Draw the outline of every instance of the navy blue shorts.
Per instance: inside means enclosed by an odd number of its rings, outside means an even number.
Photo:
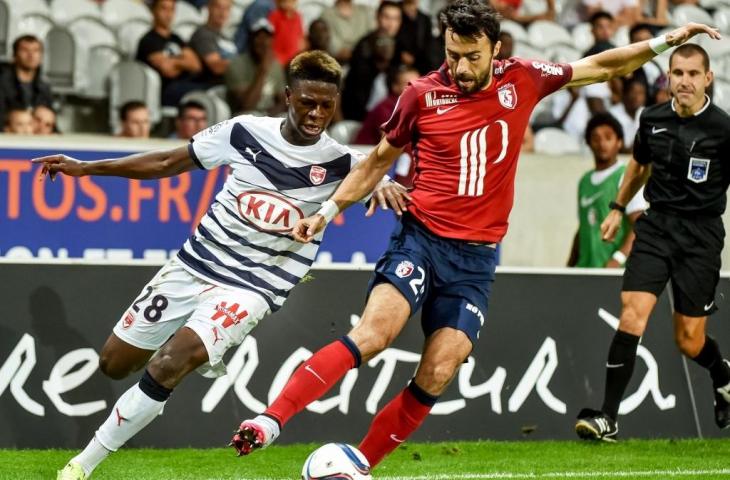
[[[391,236],[389,247],[376,264],[375,273],[369,284],[368,295],[378,283],[388,282],[395,286],[409,302],[412,315],[422,309],[421,321],[424,333],[427,337],[440,328],[449,327],[463,331],[474,344],[478,338],[480,330],[484,323],[488,307],[488,299],[494,279],[497,260],[496,250],[489,246],[441,237],[430,232],[411,216],[406,215],[396,228]]]

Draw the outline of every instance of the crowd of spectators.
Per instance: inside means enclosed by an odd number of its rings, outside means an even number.
[[[379,138],[378,125],[392,113],[398,95],[409,80],[439,67],[443,61],[443,40],[435,22],[437,11],[423,11],[418,0],[381,0],[377,7],[348,0],[336,0],[315,19],[304,20],[297,0],[252,0],[237,19],[230,19],[234,0],[146,0],[152,15],[151,29],[138,42],[136,59],[154,69],[161,78],[161,104],[179,109],[177,115],[166,131],[156,131],[150,120],[150,110],[142,102],[129,102],[120,109],[117,135],[128,137],[147,137],[153,130],[157,135],[189,138],[191,129],[205,126],[201,118],[213,121],[204,105],[181,105],[182,98],[191,91],[219,89],[233,114],[245,112],[279,116],[285,111],[285,73],[287,62],[298,52],[307,49],[325,49],[346,67],[337,119],[362,122],[362,129],[353,133],[353,142],[374,144]],[[531,150],[531,132],[547,126],[559,127],[581,142],[589,119],[597,113],[610,113],[620,122],[626,135],[622,150],[629,151],[642,107],[669,99],[666,76],[659,65],[651,61],[629,77],[599,85],[562,91],[552,97],[548,115],[539,115],[527,137],[525,150]],[[659,29],[667,25],[669,9],[685,0],[582,0],[572,16],[557,11],[555,0],[532,0],[527,10],[522,0],[490,0],[504,18],[525,26],[537,20],[559,21],[574,17],[590,23],[594,44],[585,46],[584,56],[612,48],[617,28],[629,27],[631,43],[653,37]],[[26,34],[14,41],[12,62],[0,71],[0,122],[9,133],[58,133],[52,90],[41,79],[43,40]],[[207,11],[207,19],[186,41],[173,30],[177,4],[184,1]],[[506,30],[502,32],[499,59],[510,58],[517,42]],[[432,0],[429,6],[436,10],[439,4]],[[224,27],[233,23],[237,25],[233,30]]]

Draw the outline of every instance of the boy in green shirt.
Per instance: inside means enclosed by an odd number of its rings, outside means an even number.
[[[619,122],[609,114],[598,114],[589,121],[585,131],[585,139],[593,154],[595,168],[582,176],[578,189],[578,203],[579,227],[574,239],[568,266],[573,267],[598,268],[618,268],[623,266],[634,239],[632,228],[634,222],[648,206],[643,198],[643,190],[638,192],[628,205],[620,231],[612,242],[604,242],[601,237],[600,224],[610,211],[609,202],[616,197],[626,166],[618,161],[618,154],[623,145],[623,131]]]

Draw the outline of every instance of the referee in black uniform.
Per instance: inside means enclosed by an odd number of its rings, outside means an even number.
[[[721,428],[730,427],[730,363],[724,359],[715,340],[705,334],[706,317],[717,310],[714,300],[725,233],[721,216],[726,206],[726,191],[730,182],[730,116],[711,102],[705,92],[713,80],[706,51],[696,44],[684,44],[671,54],[669,77],[673,100],[647,108],[642,114],[634,146],[634,152],[611,212],[601,226],[604,240],[612,240],[620,226],[625,205],[646,182],[645,195],[651,206],[635,225],[636,238],[626,265],[621,296],[622,308],[619,327],[610,346],[606,368],[606,387],[602,410],[583,409],[574,428],[581,438],[612,441],[616,438],[619,406],[634,369],[637,345],[659,296],[670,279],[674,304],[673,324],[675,340],[681,352],[709,371],[713,381],[716,424]]]

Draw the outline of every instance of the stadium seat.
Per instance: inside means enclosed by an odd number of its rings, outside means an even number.
[[[629,29],[627,26],[620,26],[613,35],[612,40],[613,44],[617,46],[624,46],[630,44]]]
[[[45,0],[22,0],[13,2],[12,8],[18,15],[23,16],[31,14],[38,14],[50,17],[51,15],[51,11],[48,4]]]
[[[326,4],[316,0],[307,0],[299,2],[297,9],[301,15],[305,33],[308,30],[309,26],[312,22],[320,17],[323,11],[327,8]]]
[[[536,153],[552,155],[579,154],[581,150],[578,142],[566,132],[558,128],[548,127],[542,129],[535,133],[534,144]]]
[[[527,30],[530,44],[536,47],[543,48],[558,44],[573,45],[573,40],[570,34],[566,29],[554,22],[541,20],[531,23]]]
[[[208,125],[212,125],[228,119],[231,117],[231,112],[226,102],[221,99],[214,93],[207,92],[202,90],[195,90],[184,95],[180,102],[180,104],[190,101],[194,101],[199,103],[205,107],[208,120]]]
[[[351,120],[343,120],[330,126],[328,130],[329,136],[339,143],[348,144],[352,143],[352,142],[362,126],[362,122]]]
[[[81,92],[88,84],[87,70],[88,66],[88,44],[78,40],[70,29],[62,26],[55,26],[48,31],[46,38],[42,74],[44,80],[50,84],[54,92],[66,94]]]
[[[730,7],[723,6],[723,7],[717,9],[713,16],[714,24],[721,32],[726,34],[730,32]]]
[[[66,25],[79,18],[84,17],[89,17],[101,20],[101,10],[97,4],[90,0],[51,0],[51,17],[56,25]]]
[[[177,24],[173,27],[173,31],[182,38],[185,42],[189,42],[190,39],[195,31],[200,25],[197,23],[186,22],[188,23],[181,23]]]
[[[161,81],[158,73],[143,63],[134,61],[122,61],[113,67],[109,77],[110,81],[109,109],[111,130],[116,131],[119,122],[118,115],[119,108],[126,102],[134,100],[143,102],[149,107],[151,123],[156,124],[161,119],[160,106],[160,93]]]
[[[9,61],[11,57],[10,47],[11,41],[10,39],[11,35],[11,14],[9,6],[4,0],[0,0],[0,61]]]
[[[204,23],[204,18],[200,11],[192,5],[184,1],[176,2],[175,15],[173,23],[173,30],[178,31],[177,26],[184,24],[191,24],[200,25]]]
[[[529,123],[533,126],[539,126],[550,125],[555,122],[552,112],[552,107],[553,97],[549,95],[543,98],[535,107],[531,115]]]
[[[696,22],[711,25],[714,23],[712,18],[708,12],[701,8],[693,5],[684,4],[676,7],[671,13],[672,23],[678,26],[684,25],[690,22]]]
[[[45,15],[36,13],[24,14],[17,22],[14,38],[27,34],[31,34],[36,36],[45,42],[45,38],[48,32],[53,26],[53,22],[51,18]]]
[[[75,20],[67,27],[76,37],[80,41],[84,42],[89,48],[101,45],[117,48],[117,40],[114,34],[101,20],[87,17],[83,17]]]
[[[573,41],[573,45],[578,51],[584,52],[590,48],[594,43],[594,37],[593,37],[591,24],[587,22],[582,22],[574,26],[571,34]]]
[[[98,45],[91,48],[89,52],[88,87],[78,94],[81,98],[102,99],[109,97],[109,79],[112,69],[121,61],[122,56],[119,50],[115,47],[110,47],[106,45]]]
[[[515,56],[527,59],[544,59],[545,55],[544,51],[538,49],[531,46],[529,43],[524,42],[522,43],[516,43],[514,46],[514,54]]]
[[[712,97],[714,103],[725,110],[725,111],[730,113],[730,82],[721,80],[716,78],[712,85],[713,93]]]
[[[555,45],[548,48],[546,53],[549,60],[553,62],[562,63],[569,63],[579,59],[583,56],[582,52],[571,46],[561,44]]]
[[[525,42],[529,42],[529,37],[524,27],[518,23],[510,20],[501,20],[501,30],[507,32],[511,34],[515,43]]]
[[[119,26],[117,30],[117,44],[120,51],[125,58],[132,60],[136,57],[139,41],[151,28],[149,24],[144,21],[138,20],[131,20]]]
[[[150,25],[152,21],[152,16],[150,10],[141,3],[131,0],[106,0],[102,6],[102,19],[104,23],[112,29],[116,29],[128,22],[138,20],[145,21]]]

